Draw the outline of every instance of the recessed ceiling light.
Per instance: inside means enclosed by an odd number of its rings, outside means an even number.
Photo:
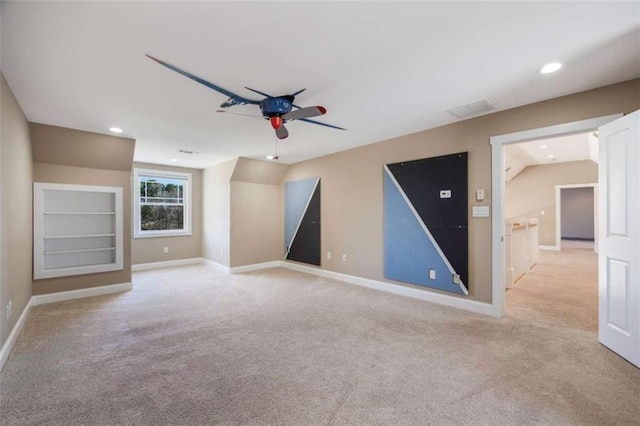
[[[109,130],[114,133],[121,133],[124,131],[120,128],[116,127],[110,127]]]
[[[177,162],[178,160],[173,158],[169,160],[172,162]]]
[[[275,155],[270,155],[266,156],[267,159],[272,160],[278,160],[279,158],[279,156]]]
[[[542,149],[545,149],[549,146],[545,145],[540,145],[541,150]]]
[[[556,158],[556,156],[552,154],[550,154],[549,153],[548,158],[552,159]]]
[[[562,63],[553,62],[555,63],[551,63],[547,64],[540,69],[540,73],[545,74],[552,73],[557,71],[562,67]]]

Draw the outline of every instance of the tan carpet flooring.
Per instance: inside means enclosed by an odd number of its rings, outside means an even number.
[[[509,425],[522,424],[640,424],[640,371],[596,342],[595,265],[585,266],[595,259],[593,252],[569,252],[569,264],[561,261],[559,253],[544,253],[539,265],[508,294],[508,317],[500,320],[282,269],[229,276],[200,265],[134,273],[134,290],[129,293],[34,307],[0,377],[0,423],[6,425],[140,424],[151,425],[254,424],[306,425],[375,424]]]

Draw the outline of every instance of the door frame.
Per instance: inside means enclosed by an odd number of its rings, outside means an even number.
[[[551,249],[561,251],[561,195],[562,189],[586,188],[593,187],[593,193],[594,213],[593,217],[594,225],[594,252],[597,253],[598,235],[598,222],[597,224],[598,216],[598,210],[597,183],[581,183],[577,184],[571,184],[555,185],[555,197],[556,219],[556,244]]]
[[[596,130],[600,126],[623,116],[623,113],[610,115],[538,128],[490,137],[490,142],[492,153],[492,249],[492,316],[503,317],[505,314],[505,279],[504,275],[505,253],[504,243],[505,225],[504,201],[505,191],[504,146],[511,144],[545,138],[555,137],[592,131]]]

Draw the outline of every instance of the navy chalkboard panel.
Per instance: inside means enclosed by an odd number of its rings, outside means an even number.
[[[321,240],[320,217],[320,178],[312,178],[299,181],[285,182],[285,259],[321,266]]]
[[[386,278],[468,295],[468,199],[467,152],[385,165],[384,171],[385,273]]]

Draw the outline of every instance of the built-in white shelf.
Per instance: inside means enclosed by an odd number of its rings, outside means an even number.
[[[34,183],[34,279],[39,279],[119,270],[123,269],[122,187],[110,187],[43,183]]]
[[[43,212],[44,215],[113,215],[116,213],[114,212]]]
[[[96,234],[76,235],[54,236],[46,236],[42,237],[46,240],[47,239],[59,239],[78,238],[82,238],[103,237],[113,237],[117,235],[115,233],[111,233],[109,234]]]
[[[96,251],[106,251],[115,250],[115,247],[104,247],[100,248],[90,248],[82,249],[64,250],[60,250],[46,251],[45,250],[44,255],[55,254],[80,253]]]

